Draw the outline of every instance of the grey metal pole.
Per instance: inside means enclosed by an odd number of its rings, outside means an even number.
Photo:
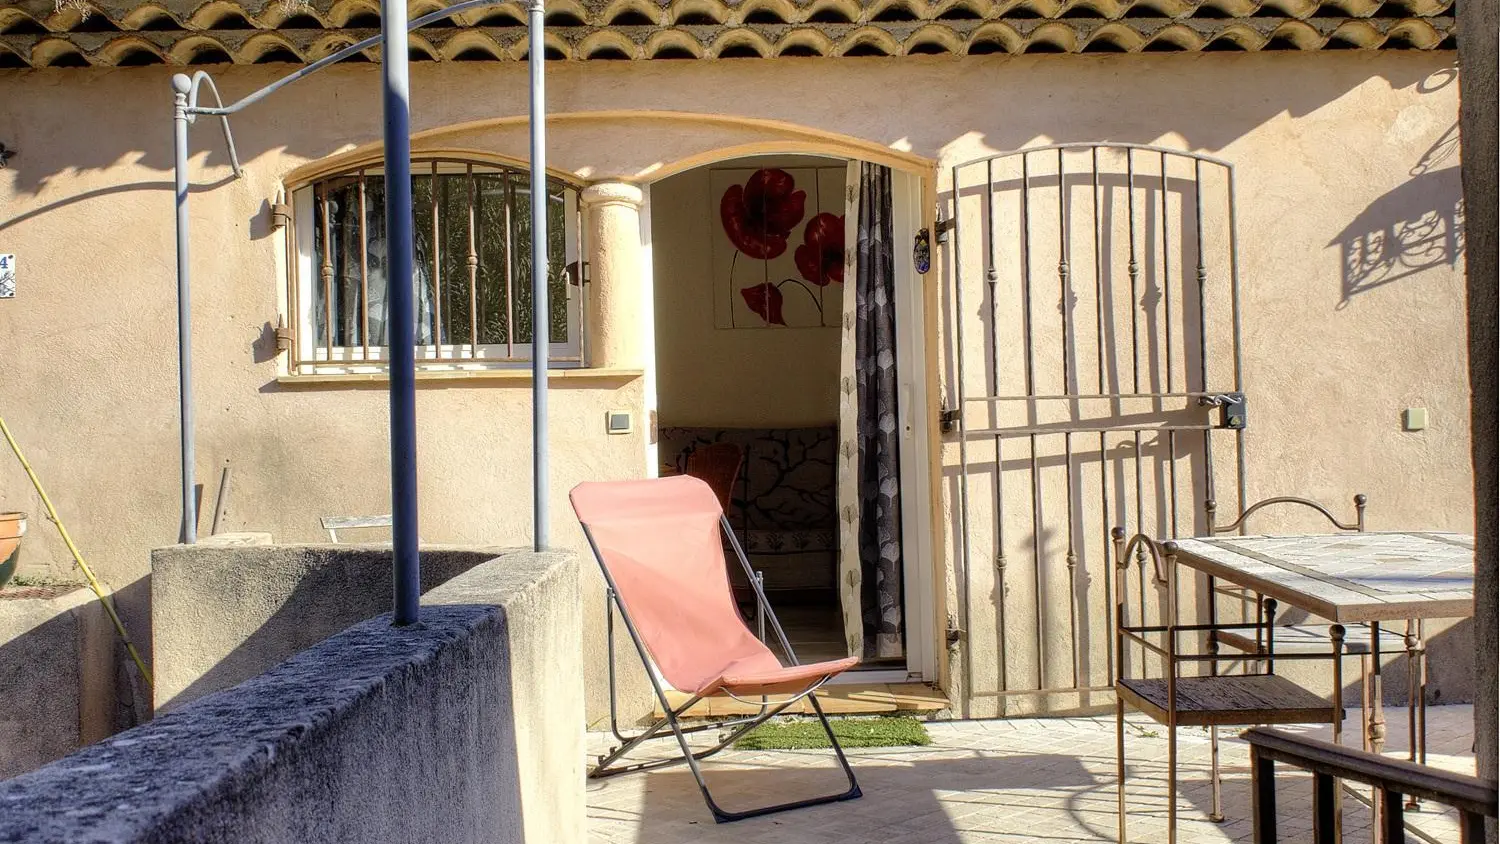
[[[178,318],[178,355],[182,516],[179,537],[180,543],[195,544],[197,537],[197,520],[194,473],[195,445],[191,367],[191,327],[187,161],[189,116],[187,110],[191,79],[183,74],[175,74],[171,80],[174,93],[174,165]]]
[[[389,314],[391,487],[393,522],[394,625],[403,626],[419,621],[420,581],[416,465],[416,449],[412,197],[409,113],[409,70],[407,9],[405,0],[382,0],[384,152],[386,180],[385,217]]]
[[[547,229],[548,193],[545,155],[544,28],[544,6],[542,0],[532,0],[529,10],[528,31],[529,38],[528,59],[530,82],[530,165],[532,233],[533,333],[532,355],[533,385],[533,459],[534,547],[536,551],[546,550],[548,543],[548,435],[547,424],[548,370],[550,346],[550,311],[548,297],[548,248]]]

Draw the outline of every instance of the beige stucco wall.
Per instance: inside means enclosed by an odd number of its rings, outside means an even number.
[[[1344,300],[1339,243],[1351,224],[1379,232],[1457,191],[1452,53],[1342,53],[1003,57],[556,64],[549,66],[549,163],[585,182],[618,177],[645,183],[709,160],[762,151],[856,154],[930,172],[992,151],[1052,140],[1114,140],[1183,146],[1220,155],[1238,165],[1246,386],[1253,390],[1250,494],[1293,491],[1329,499],[1368,491],[1375,526],[1468,528],[1470,521],[1460,265],[1445,263]],[[20,255],[19,297],[0,303],[0,345],[10,350],[0,383],[7,421],[22,439],[76,538],[121,595],[129,624],[145,629],[147,590],[130,586],[148,570],[148,549],[176,538],[176,401],[168,74],[160,69],[0,71],[0,133],[19,154],[0,175],[0,250]],[[339,155],[371,150],[380,130],[375,67],[336,68],[236,117],[236,138],[247,176],[232,181],[213,126],[201,124],[193,132],[194,304],[200,476],[212,501],[222,460],[235,469],[228,529],[271,530],[280,542],[317,540],[319,515],[387,510],[386,399],[379,385],[282,384],[267,335],[284,284],[264,208],[279,183]],[[423,382],[418,397],[422,537],[430,542],[524,543],[529,529],[529,393],[523,379]],[[414,67],[414,121],[420,147],[524,156],[526,89],[521,66],[455,63]],[[605,408],[645,410],[642,381],[627,375],[600,380],[558,379],[553,397],[553,535],[561,545],[581,542],[564,497],[579,479],[639,476],[645,466],[644,424],[627,437],[603,433]],[[994,688],[994,621],[982,582],[976,582],[972,631],[977,693]],[[599,664],[601,587],[592,573],[585,577],[586,649]],[[227,97],[243,94],[285,68],[227,68],[216,74]],[[16,467],[0,460],[5,507],[35,510]],[[27,564],[67,568],[60,544],[39,532]],[[1399,411],[1414,404],[1429,408],[1432,426],[1418,435],[1399,431]],[[951,558],[942,577],[940,618],[957,613]],[[601,683],[590,687],[590,714],[601,714]],[[951,662],[945,680],[956,693],[963,673]],[[933,304],[944,272],[926,276]],[[958,459],[950,444],[942,453],[948,475]]]
[[[792,427],[836,424],[840,336],[836,327],[728,330],[715,327],[713,284],[721,282],[723,268],[715,266],[711,247],[714,230],[719,224],[718,197],[711,193],[709,168],[697,168],[656,182],[651,186],[655,321],[655,348],[659,420],[663,426]],[[840,166],[840,161],[805,157],[770,156],[719,162],[722,167],[781,167]],[[785,296],[802,295],[789,287]]]

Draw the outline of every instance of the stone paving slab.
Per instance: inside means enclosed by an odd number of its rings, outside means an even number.
[[[916,748],[855,749],[848,752],[865,794],[862,799],[716,826],[689,772],[682,766],[589,782],[589,841],[593,844],[719,844],[977,844],[1030,841],[1054,843],[1112,841],[1116,838],[1115,729],[1113,716],[1102,717],[930,722],[931,746]],[[1220,844],[1251,840],[1248,748],[1228,730],[1221,732],[1226,822],[1209,822],[1209,739],[1205,729],[1184,729],[1179,732],[1179,844]],[[728,751],[704,763],[705,774],[721,805],[733,809],[841,790],[844,782],[828,751]],[[1130,841],[1160,844],[1166,840],[1166,733],[1161,725],[1134,716],[1127,721],[1127,815]],[[1429,707],[1429,764],[1466,773],[1473,771],[1471,706]],[[1278,777],[1279,824],[1284,841],[1310,840],[1311,778],[1285,770]],[[1426,804],[1406,817],[1418,832],[1411,840],[1457,841],[1456,816]],[[1353,792],[1344,801],[1345,842],[1370,842],[1370,811]],[[1388,707],[1389,753],[1405,759],[1404,711]],[[590,735],[590,753],[604,752],[613,740],[606,733]],[[1297,729],[1327,739],[1328,727]],[[665,755],[669,738],[654,755]],[[694,742],[707,747],[712,735]]]

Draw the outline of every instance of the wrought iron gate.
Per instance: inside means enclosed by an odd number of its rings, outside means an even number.
[[[1115,524],[1167,537],[1202,533],[1221,493],[1243,502],[1245,400],[1241,382],[1240,315],[1232,165],[1217,159],[1156,147],[1126,144],[1060,144],[1001,154],[954,167],[939,238],[945,245],[945,485],[958,518],[954,527],[961,632],[965,716],[1103,705],[1112,677],[1113,600],[1107,534]]]

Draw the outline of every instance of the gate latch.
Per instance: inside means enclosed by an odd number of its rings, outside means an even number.
[[[1246,398],[1243,393],[1233,392],[1203,396],[1199,398],[1199,405],[1206,407],[1216,407],[1219,411],[1219,419],[1216,427],[1227,429],[1241,430],[1247,427],[1247,413]]]
[[[949,239],[949,234],[956,226],[956,220],[951,218],[944,218],[939,210],[939,215],[935,222],[933,233],[937,243],[942,244],[946,244]]]
[[[947,434],[952,433],[957,429],[959,421],[959,410],[955,408],[952,409],[944,408],[939,410],[939,425],[941,433]]]

